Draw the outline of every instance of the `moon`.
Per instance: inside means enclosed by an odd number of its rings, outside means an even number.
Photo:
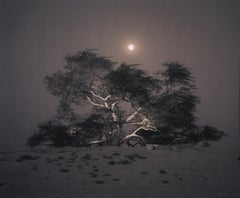
[[[133,44],[129,44],[128,46],[128,50],[131,51],[132,51],[136,48],[135,47]]]

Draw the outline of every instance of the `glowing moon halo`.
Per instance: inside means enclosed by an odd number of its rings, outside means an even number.
[[[135,47],[133,44],[129,44],[128,46],[128,50],[131,51],[132,51],[136,48]]]

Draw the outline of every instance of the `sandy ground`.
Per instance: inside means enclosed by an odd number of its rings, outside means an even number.
[[[85,198],[96,198],[94,197],[105,198],[123,197],[172,198],[240,198],[240,162],[235,154],[227,151],[218,146],[204,147],[194,147],[178,148],[158,147],[152,150],[152,144],[146,147],[140,148],[106,147],[82,148],[39,148],[31,150],[12,152],[4,152],[0,153],[0,198]]]

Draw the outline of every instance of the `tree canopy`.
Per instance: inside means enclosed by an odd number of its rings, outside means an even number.
[[[48,140],[52,140],[49,135],[50,128],[54,128],[54,137],[58,135],[56,132],[58,127],[67,134],[64,138],[68,137],[69,144],[77,143],[77,145],[83,145],[94,140],[104,141],[112,145],[119,145],[125,141],[130,145],[140,144],[144,145],[147,137],[151,136],[153,141],[157,141],[162,142],[163,139],[170,143],[179,140],[187,142],[193,140],[191,137],[199,136],[199,128],[196,124],[196,106],[199,102],[199,98],[195,94],[196,88],[192,74],[188,68],[179,62],[169,62],[162,64],[161,70],[154,74],[150,74],[138,67],[140,65],[122,63],[118,64],[107,57],[98,55],[96,50],[85,50],[72,55],[66,56],[64,69],[56,72],[45,77],[44,82],[48,91],[55,96],[59,98],[59,104],[57,108],[56,114],[52,121],[47,123],[48,129],[43,130],[46,123],[40,125],[41,137],[44,136],[39,143]],[[89,105],[93,108],[87,116],[81,116],[76,112],[75,106]],[[29,142],[31,146],[31,141],[37,144],[38,135],[36,133]],[[136,143],[131,144],[131,140]]]

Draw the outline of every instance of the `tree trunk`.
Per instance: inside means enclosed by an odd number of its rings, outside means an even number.
[[[112,140],[112,144],[115,146],[120,146],[120,142],[121,132],[121,128],[119,123],[116,123],[116,130],[113,134]]]

